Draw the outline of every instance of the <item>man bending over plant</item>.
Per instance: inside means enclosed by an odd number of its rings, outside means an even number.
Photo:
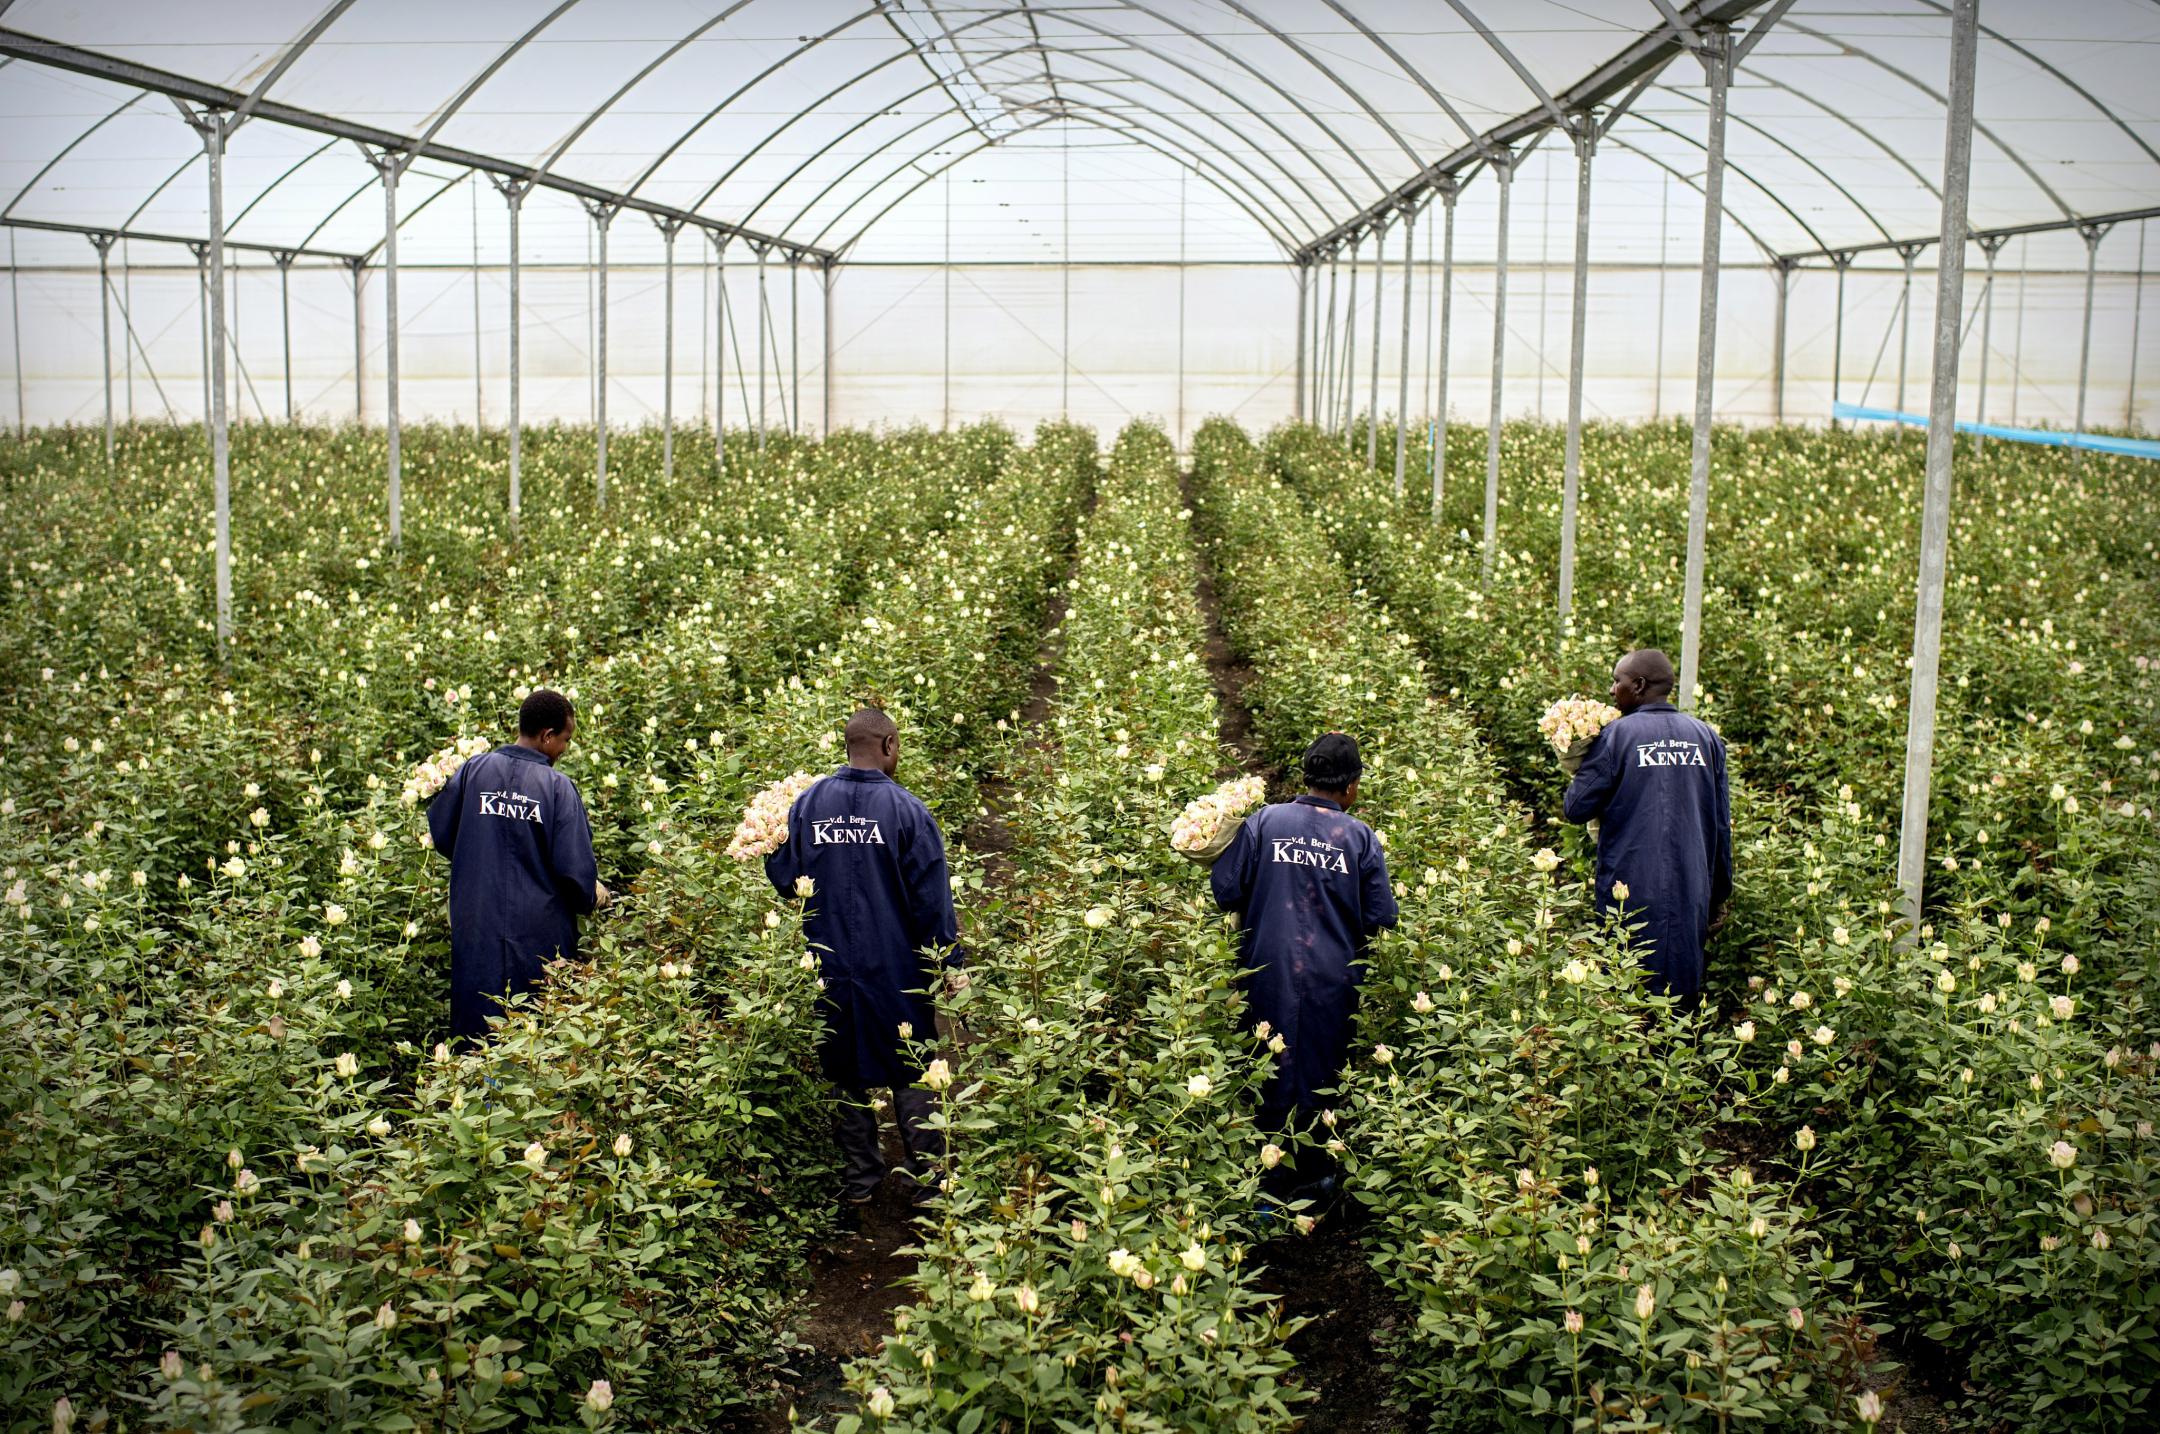
[[[789,811],[787,840],[765,859],[768,878],[779,893],[808,900],[805,935],[822,962],[820,1065],[841,1094],[835,1129],[843,1163],[842,1224],[852,1229],[887,1173],[870,1089],[890,1088],[918,1204],[934,1194],[932,1166],[942,1155],[942,1139],[926,1125],[934,1099],[919,1083],[924,1073],[908,1042],[934,1038],[936,1008],[931,993],[941,964],[955,989],[965,986],[942,831],[923,803],[894,779],[900,750],[897,729],[885,712],[867,707],[853,715],[845,729],[847,763],[802,792]]]
[[[1571,822],[1601,821],[1595,890],[1600,911],[1620,910],[1635,930],[1655,992],[1679,994],[1691,1008],[1700,998],[1713,913],[1729,898],[1732,879],[1732,844],[1725,744],[1710,726],[1678,711],[1669,699],[1676,681],[1673,666],[1662,650],[1643,649],[1630,652],[1615,666],[1610,699],[1623,715],[1605,726],[1591,744],[1564,797],[1564,816]]]
[[[574,783],[553,768],[573,738],[576,724],[571,702],[559,691],[535,689],[521,704],[517,742],[474,757],[460,766],[429,804],[428,818],[433,848],[451,862],[449,909],[452,932],[451,1033],[463,1043],[483,1038],[505,995],[524,993],[539,984],[548,961],[577,956],[578,916],[609,904],[611,893],[598,879],[588,815]]]
[[[1217,906],[1240,916],[1240,961],[1247,974],[1248,1020],[1277,1050],[1276,1070],[1263,1089],[1259,1125],[1270,1132],[1308,1124],[1321,1113],[1320,1091],[1334,1088],[1346,1059],[1364,956],[1375,935],[1397,924],[1398,911],[1383,851],[1373,830],[1347,813],[1358,797],[1362,765],[1358,744],[1346,735],[1332,732],[1314,741],[1302,759],[1308,791],[1291,802],[1266,805],[1248,817],[1210,875]],[[1278,1199],[1332,1196],[1336,1184],[1331,1161],[1307,1157],[1301,1181],[1285,1166],[1265,1172],[1262,1186]]]

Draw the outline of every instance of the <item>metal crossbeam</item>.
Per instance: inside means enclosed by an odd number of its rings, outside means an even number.
[[[0,55],[153,92],[203,108],[237,113],[252,100],[247,93],[86,49],[0,28]],[[358,144],[413,159],[427,158],[507,178],[530,177],[532,164],[519,163],[314,112],[264,98],[253,102],[252,117],[293,128],[350,140]],[[570,178],[549,174],[537,178],[537,186],[568,194],[590,204],[604,204],[666,218],[821,261],[832,256],[830,252]]]
[[[2090,226],[2110,226],[2160,217],[2160,205],[2143,208],[2015,225],[1971,230],[1968,236],[1974,242],[2002,241],[2013,237],[2050,232],[2081,231]],[[1780,255],[1781,259],[1797,262],[1817,258],[1834,260],[1838,255],[1854,255],[1868,252],[1916,250],[1936,245],[1941,241],[1938,235],[1858,244],[1841,245],[1834,249],[1816,249]]]
[[[186,246],[201,243],[200,238],[102,225],[88,225],[7,216],[0,224],[13,228],[82,235],[108,234],[131,241],[164,243]],[[227,239],[224,248],[272,255],[291,254],[350,263],[361,256],[338,251],[288,245],[249,242]]]
[[[1433,163],[1354,216],[1302,247],[1292,258],[1302,260],[1335,250],[1408,206],[1419,205],[1446,180],[1463,173],[1495,151],[1511,149],[1554,127],[1553,111],[1542,103],[1493,127]],[[1581,80],[1551,98],[1554,108],[1565,114],[1585,113],[1627,92],[1645,74],[1669,62],[1682,43],[1669,27],[1661,26],[1644,34]],[[1698,0],[1675,13],[1691,30],[1713,24],[1729,24],[1761,6],[1763,0]]]

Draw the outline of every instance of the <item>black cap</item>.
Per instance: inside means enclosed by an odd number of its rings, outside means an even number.
[[[1342,733],[1328,733],[1314,740],[1303,756],[1303,773],[1310,786],[1325,791],[1344,791],[1362,775],[1362,762],[1358,746],[1354,739]]]

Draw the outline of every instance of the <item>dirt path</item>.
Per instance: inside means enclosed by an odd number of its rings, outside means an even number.
[[[771,1402],[741,1427],[748,1434],[785,1434],[791,1409],[805,1422],[824,1423],[857,1407],[857,1399],[845,1386],[843,1372],[848,1361],[877,1353],[907,1292],[901,1283],[916,1267],[909,1250],[915,1238],[907,1201],[898,1181],[888,1180],[864,1214],[859,1232],[836,1237],[812,1253],[804,1315],[794,1332],[801,1345]],[[981,862],[987,890],[960,913],[964,938],[980,939],[985,928],[1000,921],[1000,907],[1014,870],[1009,856],[1014,840],[1006,821],[1019,768],[1053,760],[1045,725],[1055,700],[1070,582],[1078,563],[1077,552],[1048,603],[1027,699],[1019,713],[1025,734],[1012,770],[983,780],[978,787],[983,812],[962,826],[958,844]],[[903,1152],[890,1123],[884,1133],[888,1164],[898,1166]]]
[[[1393,1383],[1378,1345],[1404,1313],[1373,1272],[1353,1228],[1337,1217],[1323,1222],[1311,1237],[1288,1236],[1256,1246],[1250,1258],[1264,1269],[1257,1286],[1278,1299],[1283,1316],[1311,1321],[1287,1343],[1303,1385],[1319,1396],[1307,1409],[1300,1427],[1309,1434],[1384,1434],[1405,1427],[1402,1415],[1387,1404]],[[1244,693],[1255,673],[1252,667],[1233,651],[1222,629],[1215,568],[1206,544],[1195,542],[1196,596],[1207,628],[1203,653],[1218,700],[1220,739],[1237,753],[1242,770],[1267,776],[1271,792],[1279,796],[1289,774],[1264,760]],[[1190,507],[1192,490],[1188,474],[1183,492]]]

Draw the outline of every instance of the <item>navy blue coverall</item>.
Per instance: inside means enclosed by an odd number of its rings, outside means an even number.
[[[768,879],[782,896],[795,896],[798,877],[809,876],[814,884],[804,931],[820,960],[823,992],[818,1005],[824,1026],[819,1048],[822,1071],[843,1093],[835,1130],[844,1161],[843,1199],[852,1204],[868,1201],[885,1174],[869,1089],[892,1089],[913,1176],[926,1183],[929,1163],[943,1152],[935,1131],[919,1128],[931,1109],[930,1096],[918,1086],[921,1064],[903,1047],[903,1023],[918,1041],[934,1041],[936,1008],[931,992],[943,967],[961,964],[949,871],[941,830],[923,802],[878,769],[843,766],[805,791],[790,810],[788,839],[765,860]]]
[[[1247,1022],[1267,1021],[1288,1045],[1263,1092],[1260,1120],[1263,1129],[1278,1130],[1295,1114],[1305,1120],[1320,1110],[1319,1090],[1334,1088],[1346,1059],[1363,958],[1374,936],[1398,923],[1398,911],[1383,851],[1374,832],[1330,799],[1307,795],[1254,811],[1210,872],[1217,906],[1241,916],[1240,957],[1247,974]]]
[[[428,818],[433,845],[451,864],[449,905],[452,934],[452,1033],[463,1040],[485,1036],[489,1018],[500,1015],[503,993],[520,994],[539,984],[546,962],[578,954],[578,916],[594,910],[597,871],[589,820],[575,785],[536,750],[511,744],[466,761],[430,802]]]
[[[1731,895],[1732,842],[1725,744],[1712,728],[1665,702],[1651,702],[1607,725],[1592,743],[1564,798],[1564,816],[1571,822],[1601,821],[1595,891],[1600,911],[1621,907],[1633,926],[1656,992],[1695,997],[1703,987],[1705,952],[1713,910]],[[1630,890],[1623,903],[1612,895],[1615,880]]]

